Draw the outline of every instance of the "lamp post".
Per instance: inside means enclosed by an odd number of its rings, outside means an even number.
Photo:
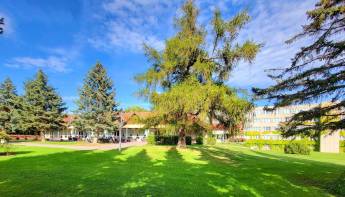
[[[122,109],[119,113],[120,118],[119,133],[119,143],[118,150],[121,151],[122,139],[122,128],[124,123],[123,122],[122,113]]]

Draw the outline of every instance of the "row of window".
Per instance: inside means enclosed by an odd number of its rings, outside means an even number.
[[[278,129],[278,127],[274,126],[267,126],[263,127],[247,127],[243,130],[248,131],[274,131]]]
[[[268,123],[277,123],[284,122],[288,120],[287,116],[286,118],[254,118],[254,122],[259,123],[257,122]]]
[[[294,108],[292,109],[278,109],[271,111],[267,111],[263,109],[255,109],[255,115],[259,115],[263,114],[267,115],[276,114],[294,114],[299,112],[303,110]]]

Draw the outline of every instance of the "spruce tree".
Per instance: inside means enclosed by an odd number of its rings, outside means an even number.
[[[304,31],[286,42],[291,43],[298,39],[306,37],[313,42],[312,43],[300,49],[292,60],[291,65],[283,69],[277,69],[271,70],[270,77],[278,82],[276,84],[265,89],[254,88],[253,91],[260,99],[269,99],[275,102],[273,109],[293,104],[305,104],[327,100],[333,102],[323,105],[319,105],[307,111],[302,111],[296,114],[281,127],[284,136],[291,136],[299,134],[316,137],[319,136],[321,131],[333,131],[345,128],[344,112],[345,106],[345,61],[344,57],[345,53],[345,1],[331,0],[321,0],[314,9],[307,12],[310,23],[302,27]],[[323,117],[328,117],[329,121],[322,121],[322,124],[309,124],[313,121],[323,119]]]
[[[259,44],[249,40],[242,43],[235,42],[239,32],[249,20],[249,15],[245,12],[240,12],[232,18],[227,20],[223,18],[220,11],[216,10],[211,24],[213,28],[213,32],[207,32],[197,23],[198,11],[192,0],[188,0],[182,7],[182,16],[176,19],[175,23],[178,31],[176,35],[166,41],[164,51],[159,51],[149,46],[145,45],[145,52],[152,66],[144,73],[135,77],[137,81],[145,84],[145,88],[140,91],[141,95],[148,97],[153,105],[155,117],[152,118],[151,123],[158,124],[171,124],[176,127],[179,135],[179,147],[185,147],[185,136],[188,131],[197,124],[208,130],[212,129],[213,124],[220,123],[230,131],[240,124],[244,121],[245,113],[253,106],[247,100],[239,97],[234,89],[227,86],[226,82],[229,78],[231,72],[236,65],[241,61],[246,61],[251,62],[255,57],[260,48]],[[209,43],[205,37],[208,35],[213,38],[213,42]],[[158,87],[162,93],[157,92]],[[211,46],[211,51],[207,49]],[[209,121],[206,125],[205,120]]]
[[[88,73],[85,79],[82,87],[79,92],[78,108],[77,112],[79,116],[76,120],[75,124],[83,127],[83,128],[96,134],[96,138],[94,138],[94,142],[96,142],[100,134],[105,131],[112,132],[116,127],[115,123],[117,103],[115,101],[115,91],[112,80],[108,77],[105,69],[101,63],[97,63]]]
[[[34,80],[30,80],[25,83],[24,106],[24,126],[27,131],[30,131],[41,135],[41,140],[44,141],[45,139],[45,133],[51,131],[56,131],[64,129],[64,123],[63,121],[64,113],[62,113],[66,110],[65,105],[61,98],[58,94],[55,89],[48,84],[48,79],[41,69],[40,71],[39,69]]]
[[[3,83],[0,84],[0,128],[8,133],[21,132],[22,126],[22,99],[17,95],[16,88],[10,78],[6,78]]]

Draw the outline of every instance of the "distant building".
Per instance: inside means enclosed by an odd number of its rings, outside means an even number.
[[[285,122],[295,114],[301,111],[305,111],[310,109],[316,106],[317,105],[290,105],[292,106],[282,107],[272,111],[268,111],[263,108],[265,107],[255,107],[255,109],[247,115],[248,120],[244,126],[244,131],[277,131],[280,123]]]
[[[127,141],[142,141],[146,138],[150,131],[149,129],[145,129],[143,124],[141,120],[148,117],[152,112],[126,112],[122,114],[123,123],[124,123],[122,131],[122,140]],[[46,139],[54,141],[65,141],[73,139],[78,140],[84,140],[90,137],[94,137],[95,133],[88,131],[80,131],[75,128],[72,124],[73,120],[75,119],[75,115],[69,115],[64,118],[64,121],[67,129],[63,131],[54,131],[46,132],[45,137]],[[117,140],[119,140],[119,131],[118,129],[115,131],[106,131],[102,133],[99,137],[113,137]],[[154,130],[154,128],[150,129],[152,130]]]

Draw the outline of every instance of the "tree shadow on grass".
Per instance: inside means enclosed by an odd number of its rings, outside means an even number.
[[[248,154],[238,151],[234,151],[219,147],[215,147],[211,148],[200,148],[205,158],[211,161],[224,162],[229,160],[233,163],[237,163],[237,173],[232,173],[235,171],[223,172],[237,180],[247,180],[245,182],[249,185],[253,186],[258,193],[265,196],[283,195],[300,194],[305,193],[311,196],[319,196],[323,193],[329,193],[329,184],[335,180],[341,172],[345,170],[345,166],[299,158],[294,158],[286,156],[279,156],[257,151],[251,151],[255,154]]]
[[[8,154],[4,152],[0,152],[0,156],[3,157],[8,157],[18,155],[28,154],[32,152],[33,151],[12,151],[8,153]]]
[[[251,155],[218,147],[192,147],[186,150],[178,150],[173,147],[145,147],[126,148],[120,153],[116,151],[78,151],[66,152],[44,155],[17,157],[0,162],[0,190],[3,196],[143,196],[147,195],[158,196],[227,196],[231,195],[240,196],[302,196],[319,196],[326,192],[321,184],[314,184],[315,180],[326,180],[322,176],[332,177],[335,173],[344,168],[344,166],[318,162],[297,160],[286,161],[266,155],[255,154]],[[301,177],[312,182],[304,182],[300,180]]]

